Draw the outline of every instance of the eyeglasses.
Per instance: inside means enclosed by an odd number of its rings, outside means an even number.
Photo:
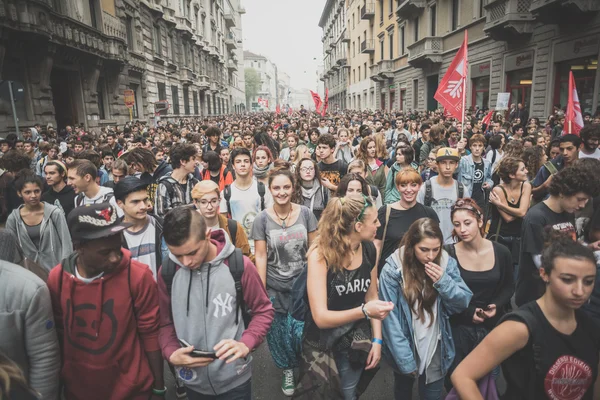
[[[194,199],[194,203],[199,206],[207,209],[209,204],[212,208],[216,208],[219,205],[220,201],[218,198],[210,201],[200,200]]]
[[[451,208],[451,213],[452,215],[455,211],[462,210],[466,210],[475,213],[480,219],[482,216],[481,212],[468,202],[463,199],[459,199]]]
[[[310,172],[311,172],[315,171],[314,167],[304,167],[300,168],[300,171],[305,173]]]

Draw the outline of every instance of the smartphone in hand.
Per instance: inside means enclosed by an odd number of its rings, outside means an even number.
[[[190,353],[191,358],[192,357],[196,357],[209,358],[216,359],[217,357],[215,352],[204,351],[195,349]],[[182,347],[190,347],[193,346],[186,341],[182,339],[178,339]]]

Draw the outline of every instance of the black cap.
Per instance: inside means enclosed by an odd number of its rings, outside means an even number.
[[[100,203],[76,207],[68,214],[67,222],[71,236],[74,240],[90,240],[108,237],[120,233],[133,224],[123,222],[118,218],[116,209],[109,203]]]
[[[131,193],[142,190],[146,190],[149,184],[144,182],[138,178],[133,176],[127,176],[119,180],[120,181],[114,185],[114,191],[115,199],[122,201]]]

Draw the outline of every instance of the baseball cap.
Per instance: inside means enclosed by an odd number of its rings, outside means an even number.
[[[77,207],[70,212],[67,219],[67,224],[72,238],[77,239],[90,240],[108,237],[119,233],[134,224],[122,222],[117,215],[117,210],[109,203],[99,203]]]
[[[457,149],[452,148],[448,147],[444,147],[440,149],[439,149],[436,155],[436,162],[447,160],[459,161],[460,157]]]
[[[131,193],[142,190],[146,190],[149,184],[144,182],[138,178],[133,176],[127,176],[119,180],[120,181],[114,185],[114,191],[115,199],[122,201]]]

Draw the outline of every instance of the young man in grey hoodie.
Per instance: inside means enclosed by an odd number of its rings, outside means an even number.
[[[252,318],[247,327],[238,314],[235,282],[229,269],[229,257],[236,249],[222,229],[212,230],[206,226],[204,218],[191,207],[179,207],[172,210],[165,216],[163,228],[164,238],[170,251],[169,258],[178,265],[173,276],[166,280],[162,270],[158,277],[161,326],[159,340],[163,355],[177,370],[186,387],[188,399],[242,400],[251,399],[251,359],[249,355],[264,339],[274,317],[274,310],[254,264],[247,257],[243,257],[244,270],[241,280],[243,301],[252,314]],[[214,354],[197,357],[191,352],[198,350]],[[182,347],[181,340],[191,345]],[[167,290],[167,281],[171,286]]]

